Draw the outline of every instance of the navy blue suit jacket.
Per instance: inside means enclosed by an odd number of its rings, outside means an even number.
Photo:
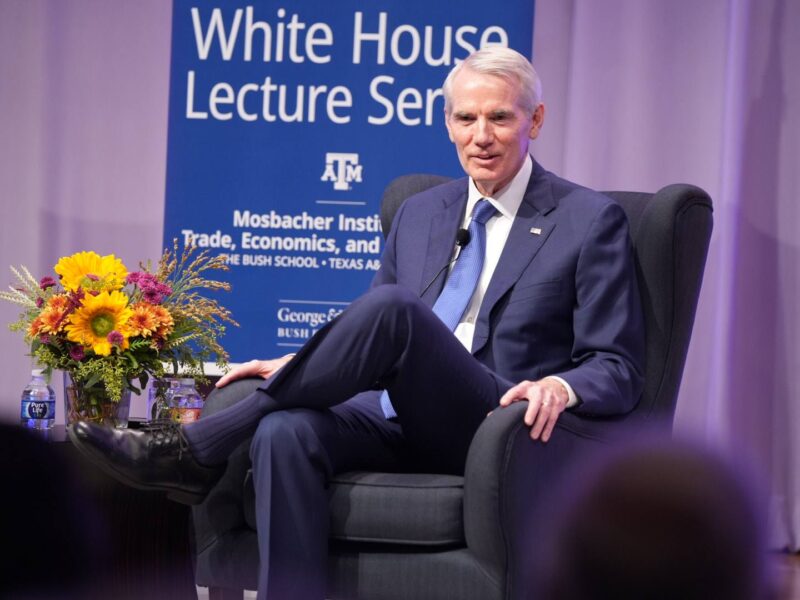
[[[641,395],[644,369],[644,324],[627,223],[623,210],[608,197],[555,176],[534,162],[533,173],[480,309],[471,352],[479,361],[509,385],[550,375],[559,375],[571,385],[581,401],[575,412],[597,415],[623,414],[631,410]],[[468,180],[463,178],[429,189],[406,200],[396,214],[374,284],[398,283],[420,294],[452,256],[457,231],[465,213]],[[432,307],[446,280],[443,274],[421,299]]]

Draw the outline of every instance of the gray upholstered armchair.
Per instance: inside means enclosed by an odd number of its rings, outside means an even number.
[[[471,445],[464,476],[425,474],[352,472],[339,474],[330,483],[331,530],[329,596],[334,599],[491,599],[528,597],[527,573],[544,549],[537,545],[537,508],[544,494],[575,459],[588,454],[623,427],[657,423],[670,428],[692,328],[712,226],[712,203],[705,191],[691,185],[670,185],[655,193],[609,192],[624,208],[630,223],[646,322],[647,345],[645,390],[639,405],[628,416],[611,419],[587,418],[564,412],[549,444],[532,443],[522,422],[523,402],[497,412],[481,425]],[[249,480],[248,447],[245,442],[231,458],[225,476],[205,502],[194,509],[198,585],[210,587],[211,598],[241,597],[241,590],[257,588],[258,554],[255,531],[253,488]],[[447,179],[428,175],[411,175],[396,179],[385,190],[382,207],[383,232],[387,232],[394,214],[404,198]],[[259,383],[246,379],[209,396],[205,410],[212,413],[236,401]]]

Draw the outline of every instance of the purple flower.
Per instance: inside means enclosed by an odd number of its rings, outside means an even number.
[[[56,285],[56,282],[54,278],[47,276],[41,279],[39,284],[41,289],[45,290]]]
[[[69,296],[69,303],[71,307],[71,311],[81,306],[81,304],[85,296],[85,294],[82,288],[78,288],[75,292],[72,292]]]
[[[171,287],[158,281],[157,277],[154,274],[146,272],[132,272],[127,277],[126,282],[137,286],[142,292],[143,299],[150,304],[160,304],[166,296],[170,295],[173,291]]]
[[[144,289],[143,294],[144,300],[151,304],[157,305],[161,303],[163,299],[163,295],[155,288],[151,288]]]
[[[78,362],[82,361],[85,357],[85,353],[83,347],[78,345],[74,345],[69,348],[69,354],[72,359]]]
[[[137,283],[141,287],[148,287],[152,285],[156,282],[155,276],[153,274],[144,272],[140,272]]]
[[[40,297],[36,299],[36,304],[37,308],[41,308],[44,304],[44,299]]]
[[[99,276],[89,273],[88,273],[84,276],[91,281],[95,281],[95,282],[100,280]]]
[[[45,344],[49,344],[51,340],[50,335],[48,334],[41,334],[40,339],[41,343]]]
[[[115,346],[120,346],[124,341],[124,337],[118,330],[112,330],[107,336],[108,342]]]

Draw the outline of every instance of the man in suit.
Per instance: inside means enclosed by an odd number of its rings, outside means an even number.
[[[180,501],[199,502],[218,479],[227,456],[248,437],[253,465],[260,561],[259,598],[323,598],[328,528],[326,481],[335,472],[354,469],[423,469],[462,473],[470,441],[486,415],[517,400],[529,402],[524,418],[534,443],[547,443],[564,409],[599,415],[627,413],[638,401],[643,377],[644,329],[625,215],[610,199],[545,172],[528,154],[528,143],[539,135],[545,116],[538,77],[527,59],[512,50],[494,47],[477,51],[453,69],[444,85],[447,130],[468,177],[430,189],[407,200],[397,213],[372,288],[321,330],[294,356],[246,363],[219,380],[224,394],[236,388],[236,405],[185,426],[170,425],[147,432],[116,431],[86,424],[76,424],[71,433],[74,443],[107,470],[132,486],[164,490]]]

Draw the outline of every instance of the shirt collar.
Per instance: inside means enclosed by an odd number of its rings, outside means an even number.
[[[513,220],[524,197],[533,168],[531,156],[527,155],[521,167],[512,180],[492,197],[482,195],[478,190],[473,179],[469,178],[468,191],[468,197],[465,220],[469,220],[475,205],[480,199],[485,198],[496,208],[499,213],[505,217]]]

